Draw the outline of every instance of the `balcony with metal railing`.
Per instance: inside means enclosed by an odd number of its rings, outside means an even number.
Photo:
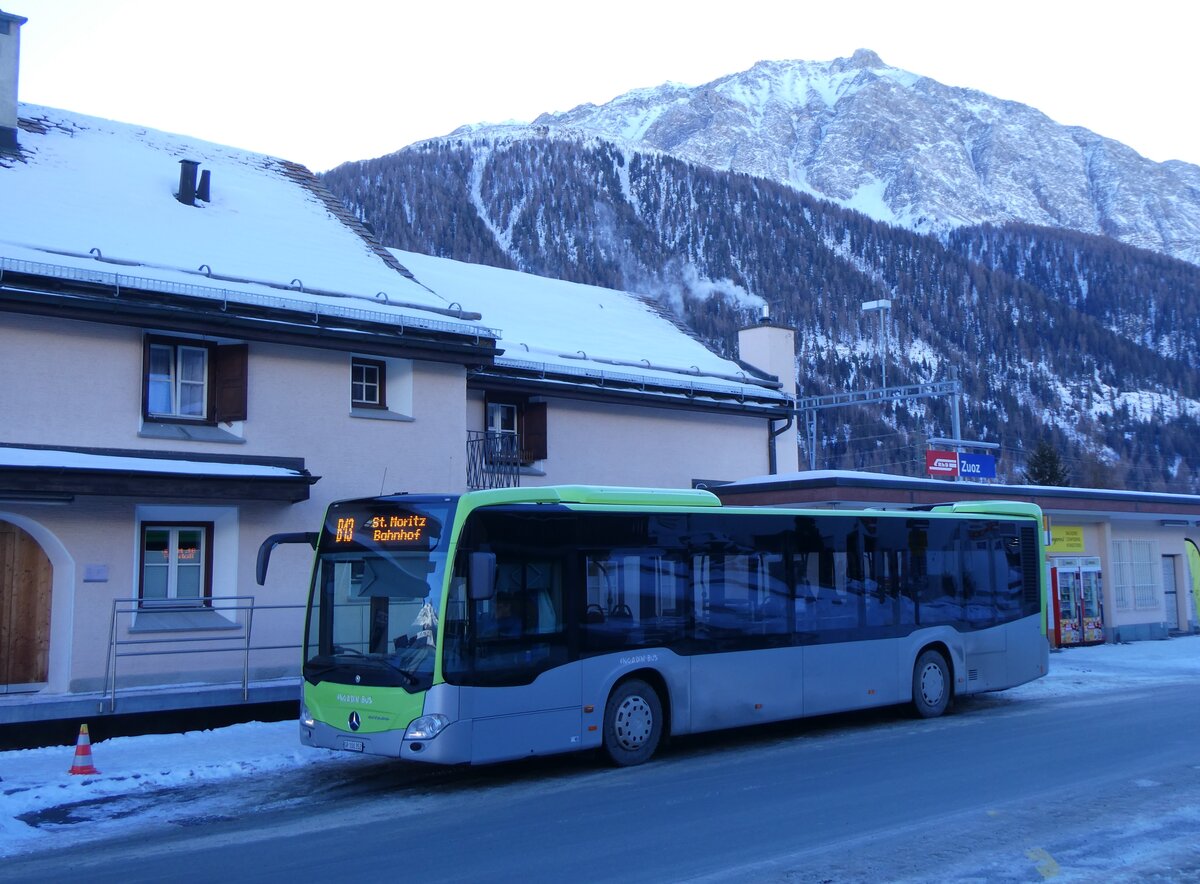
[[[497,488],[519,487],[522,458],[519,436],[514,433],[474,430],[467,430],[467,485],[469,490],[477,490]]]

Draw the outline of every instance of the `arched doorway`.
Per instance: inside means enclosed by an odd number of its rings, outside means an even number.
[[[48,682],[52,586],[53,571],[48,557],[33,537],[21,528],[8,522],[0,521],[0,693],[39,690]]]

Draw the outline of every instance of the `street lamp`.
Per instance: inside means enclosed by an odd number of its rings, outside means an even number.
[[[881,299],[862,303],[860,312],[865,313],[878,311],[880,318],[880,337],[882,341],[881,372],[881,389],[886,389],[886,366],[888,346],[888,336],[886,330],[887,314],[891,308],[891,301],[887,299]]]

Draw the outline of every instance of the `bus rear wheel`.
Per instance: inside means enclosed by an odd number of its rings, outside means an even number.
[[[645,762],[655,753],[661,738],[663,729],[662,704],[655,689],[645,682],[637,679],[631,679],[620,684],[614,689],[607,702],[604,715],[603,747],[608,758],[617,766],[629,766]]]
[[[940,716],[946,711],[951,697],[952,685],[948,664],[942,654],[934,650],[926,650],[919,657],[914,668],[913,679],[913,706],[917,715],[923,718],[931,718]]]

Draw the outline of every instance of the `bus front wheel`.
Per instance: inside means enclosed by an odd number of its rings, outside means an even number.
[[[660,741],[663,728],[663,716],[661,702],[655,689],[645,682],[636,678],[617,685],[608,699],[605,710],[603,738],[603,748],[609,759],[618,766],[636,765],[646,761],[653,755]]]
[[[952,683],[948,665],[944,657],[936,650],[926,650],[918,657],[913,674],[913,706],[918,716],[925,718],[932,718],[942,715],[948,707],[952,690]]]

